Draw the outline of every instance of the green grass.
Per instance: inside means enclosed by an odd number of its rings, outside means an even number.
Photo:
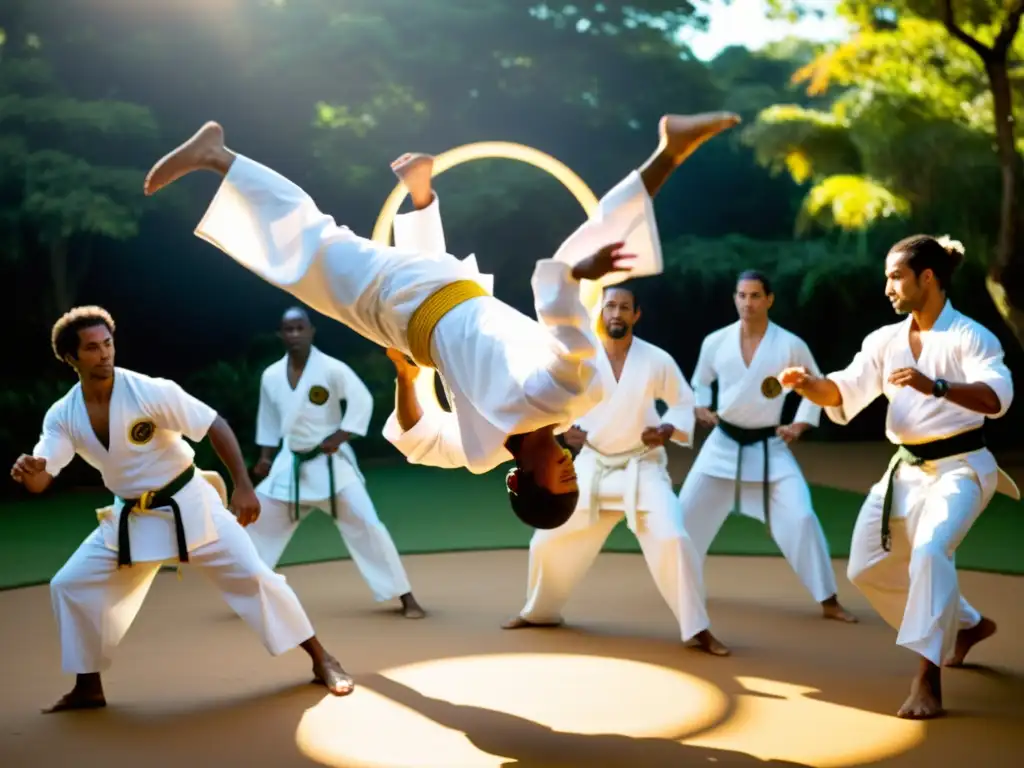
[[[388,526],[400,551],[407,554],[472,550],[526,548],[531,531],[517,521],[508,508],[498,473],[478,476],[465,472],[406,466],[369,467],[364,474],[379,514]],[[0,505],[0,589],[46,583],[96,525],[95,508],[111,503],[109,494],[89,491],[36,497]],[[1019,551],[1024,533],[1024,507],[1004,496],[995,497],[956,554],[959,568],[1024,575],[1024,560]],[[850,536],[863,495],[815,485],[811,492],[834,557],[848,556]],[[302,525],[283,556],[282,566],[349,557],[329,517],[314,514]],[[761,523],[731,515],[712,548],[713,554],[778,556],[778,550]],[[639,552],[638,544],[623,524],[619,525],[608,540],[605,551]]]

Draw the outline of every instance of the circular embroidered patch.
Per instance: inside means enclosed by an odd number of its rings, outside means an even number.
[[[329,393],[327,389],[319,385],[315,385],[310,388],[308,396],[310,402],[318,406],[323,405],[326,403],[329,397]]]
[[[130,428],[128,433],[129,441],[135,445],[143,445],[149,442],[153,437],[156,430],[155,424],[151,421],[147,419],[141,419],[134,422]]]
[[[777,378],[773,376],[768,376],[761,382],[761,392],[766,398],[773,399],[777,397],[782,393],[783,389],[781,384]]]

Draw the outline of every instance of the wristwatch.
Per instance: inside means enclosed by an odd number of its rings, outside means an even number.
[[[945,397],[949,390],[949,384],[946,380],[939,378],[934,381],[932,392],[933,396],[937,398],[941,398]]]

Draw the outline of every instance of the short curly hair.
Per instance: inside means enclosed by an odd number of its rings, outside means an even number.
[[[58,360],[64,363],[69,355],[76,360],[80,341],[79,336],[79,331],[86,328],[105,325],[112,335],[115,330],[115,324],[111,315],[102,307],[91,305],[76,307],[67,312],[56,321],[52,328],[51,335],[51,346],[54,354]]]

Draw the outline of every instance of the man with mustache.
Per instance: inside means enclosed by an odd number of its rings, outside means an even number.
[[[666,442],[690,445],[694,423],[693,394],[674,359],[663,350],[635,336],[633,331],[642,314],[633,289],[621,284],[604,289],[600,322],[602,349],[597,361],[605,398],[565,433],[565,441],[578,452],[574,462],[582,492],[573,516],[559,528],[534,532],[530,545],[527,599],[523,611],[502,626],[507,629],[560,625],[562,611],[576,585],[585,576],[614,527],[623,519],[637,538],[656,586],[675,616],[684,643],[692,642],[714,655],[727,655],[727,648],[708,630],[699,557],[684,529],[667,466]],[[668,410],[659,417],[656,407],[657,400],[666,404]]]
[[[954,309],[946,295],[955,270],[964,258],[960,242],[918,234],[893,244],[885,260],[885,292],[896,312],[907,319],[871,332],[847,368],[824,377],[803,367],[790,367],[780,374],[781,383],[821,406],[835,423],[847,424],[880,395],[887,397],[886,436],[898,449],[884,477],[871,490],[861,508],[852,537],[848,576],[887,623],[898,630],[897,643],[920,656],[919,670],[898,716],[916,720],[944,715],[940,665],[960,666],[971,647],[995,633],[996,623],[984,617],[960,595],[954,558],[956,550],[997,490],[1019,499],[1018,489],[1000,469],[984,441],[985,418],[1002,418],[1013,400],[1013,384],[1000,342],[988,329]]]

